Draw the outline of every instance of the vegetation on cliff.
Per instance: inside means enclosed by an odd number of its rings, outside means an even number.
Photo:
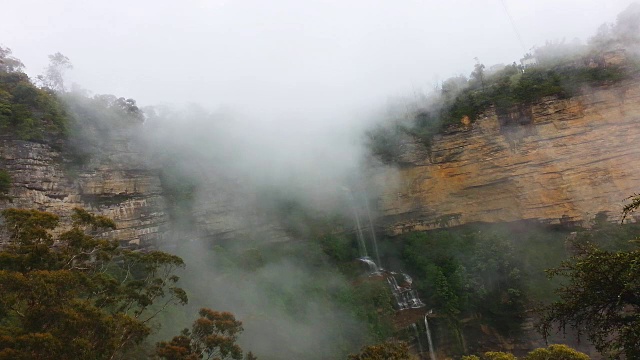
[[[539,348],[534,350],[520,359],[524,360],[590,360],[589,356],[573,349],[565,345],[551,345],[546,348]],[[480,356],[471,355],[462,357],[461,360],[518,360],[518,358],[510,353],[500,352],[486,352]]]
[[[145,357],[137,348],[152,332],[154,318],[169,305],[187,303],[186,291],[175,285],[179,279],[174,272],[185,265],[179,257],[158,251],[143,251],[123,248],[116,242],[93,236],[105,229],[112,229],[116,226],[110,219],[92,214],[80,209],[75,210],[72,228],[54,237],[51,232],[57,228],[60,219],[54,214],[32,210],[7,209],[2,212],[6,237],[0,240],[0,359],[104,359]],[[162,343],[158,345],[157,355],[164,359],[199,359],[217,354],[221,358],[240,359],[243,351],[234,343],[242,325],[229,314],[221,314],[204,308],[193,330],[194,344],[190,356],[178,357],[165,355],[169,345]]]
[[[58,219],[52,214],[16,209],[3,212],[9,236],[0,254],[0,358],[70,358],[133,357],[138,345],[150,334],[152,320],[169,303],[186,303],[186,294],[177,285],[173,271],[185,265],[179,257],[160,252],[123,249],[117,243],[94,237],[98,230],[113,227],[112,221],[77,210],[72,229],[54,237]],[[523,237],[515,231],[502,231],[493,227],[470,227],[412,234],[385,241],[384,260],[416,276],[415,285],[429,309],[433,309],[440,342],[448,341],[455,354],[476,350],[464,340],[472,337],[472,327],[485,329],[511,339],[519,336],[527,307],[538,300],[551,301],[550,284],[541,282],[542,269],[558,265],[567,252],[562,241],[568,229],[549,234]],[[202,260],[221,279],[212,279],[211,284],[256,276],[260,293],[247,301],[278,310],[273,314],[257,314],[262,317],[310,320],[305,302],[352,316],[367,326],[363,336],[368,343],[386,340],[393,334],[394,299],[386,283],[375,279],[359,267],[356,235],[339,228],[343,221],[324,228],[298,204],[285,202],[277,216],[293,235],[313,241],[265,246],[221,243],[208,249],[213,255]],[[607,56],[619,50],[610,43],[634,41],[620,36],[624,21],[619,21],[609,39],[604,34],[589,51],[567,56],[548,56],[555,43],[536,50],[537,66],[529,67],[513,64],[491,73],[479,62],[467,80],[464,76],[447,80],[432,104],[411,114],[410,123],[371,133],[373,151],[387,161],[395,161],[402,145],[398,134],[421,137],[427,145],[435,134],[465,129],[490,108],[504,116],[549,96],[569,98],[586,86],[602,86],[621,81],[636,73],[634,62],[608,63]],[[637,280],[632,272],[639,260],[635,251],[624,248],[631,226],[615,227],[599,216],[592,230],[576,233],[576,246],[584,252],[551,272],[569,280],[548,310],[543,329],[547,333],[553,324],[589,327],[588,334],[602,350],[632,357],[638,331],[635,321]],[[84,131],[77,158],[94,155],[120,129],[144,120],[134,100],[111,96],[67,93],[59,73],[71,64],[60,54],[52,55],[52,65],[38,87],[32,84],[8,49],[0,49],[0,130],[14,138],[39,141]],[[198,321],[179,335],[157,344],[153,355],[162,359],[195,359],[213,357],[240,359],[242,353],[236,342],[243,326],[231,314],[202,309]],[[189,218],[197,195],[197,185],[169,167],[161,176],[170,203],[172,220]],[[296,276],[272,265],[285,258],[302,263],[314,278],[292,288],[258,274],[265,269],[279,277]],[[393,342],[363,348],[353,359],[408,358],[407,346]],[[526,359],[550,358],[554,356],[583,357],[556,347],[534,351]],[[340,347],[326,352],[345,355],[353,343],[349,337],[349,327],[336,330]],[[7,192],[11,181],[0,172],[0,197]],[[484,353],[486,359],[515,358],[510,354]],[[81,119],[88,127],[73,129],[69,119]],[[606,325],[597,306],[611,308]],[[347,284],[324,281],[344,275],[351,283]],[[612,290],[606,297],[595,296],[605,284]],[[620,339],[612,342],[608,339],[614,326]],[[580,247],[586,242],[601,243],[600,247]],[[322,313],[320,320],[336,319]],[[185,222],[183,229],[190,229],[192,222]],[[616,282],[606,278],[617,273]]]
[[[367,346],[362,348],[360,353],[349,355],[348,360],[402,360],[411,359],[408,346],[405,342],[390,341],[378,344]]]
[[[566,280],[556,291],[560,298],[543,308],[544,314],[539,326],[542,333],[547,337],[556,329],[563,330],[569,327],[581,334],[586,334],[588,338],[602,354],[615,359],[634,359],[640,357],[640,273],[637,268],[640,263],[640,250],[638,246],[638,225],[634,223],[634,232],[623,238],[619,236],[621,231],[601,218],[596,223],[593,230],[577,237],[573,242],[575,255],[558,266],[547,271],[549,277],[560,277]],[[625,216],[640,207],[636,196],[624,209]]]
[[[241,348],[236,343],[239,334],[243,331],[241,322],[235,319],[233,314],[226,312],[220,312],[204,308],[199,311],[200,317],[193,324],[191,329],[184,329],[179,336],[175,336],[170,342],[164,341],[157,343],[154,355],[159,359],[170,360],[198,360],[203,358],[208,359],[228,359],[239,360],[243,359]],[[256,360],[250,351],[247,355],[246,360]]]
[[[514,248],[507,238],[494,234],[475,231],[463,232],[439,231],[431,233],[413,233],[403,238],[403,261],[417,278],[416,286],[436,312],[447,319],[455,334],[461,330],[460,320],[472,316],[479,318],[505,335],[514,335],[518,333],[524,313],[526,294],[521,271]]]
[[[0,133],[24,140],[41,141],[64,137],[67,133],[68,118],[65,110],[54,91],[48,88],[40,88],[33,84],[27,75],[22,72],[23,65],[19,60],[11,56],[11,49],[0,47]]]
[[[521,114],[525,109],[547,97],[566,98],[578,95],[588,88],[610,85],[636,76],[640,68],[640,62],[637,58],[637,49],[640,43],[640,5],[635,3],[618,16],[615,25],[603,25],[588,45],[550,42],[525,55],[520,64],[496,65],[487,70],[484,64],[478,62],[468,78],[462,74],[443,81],[440,88],[419,103],[412,104],[407,114],[393,117],[390,122],[380,125],[368,133],[369,146],[373,153],[385,162],[397,162],[402,150],[403,137],[410,136],[418,138],[429,148],[434,135],[468,129],[471,124],[492,109],[500,116],[508,118],[510,114],[517,114],[508,125],[522,125],[531,120]]]
[[[124,136],[132,136],[128,131],[132,125],[140,125],[144,119],[142,111],[137,107],[135,100],[111,95],[89,95],[86,91],[75,89],[69,92],[64,83],[64,72],[72,68],[70,60],[64,55],[57,53],[49,56],[50,63],[43,74],[31,79],[23,71],[24,66],[19,60],[12,56],[9,48],[0,47],[0,137],[48,143],[58,148],[63,147],[67,150],[66,154],[72,161],[71,165],[82,165],[92,157],[98,154],[113,141]]]
[[[547,225],[530,222],[503,224],[468,225],[425,232],[414,232],[380,242],[383,264],[391,264],[414,276],[413,285],[435,316],[429,320],[437,347],[446,347],[448,354],[465,354],[492,349],[481,344],[488,334],[479,332],[479,328],[489,329],[512,341],[521,338],[525,318],[538,317],[530,311],[542,304],[564,304],[561,308],[567,310],[564,320],[552,311],[546,314],[546,333],[553,335],[553,330],[562,320],[568,329],[573,325],[570,311],[582,310],[589,311],[590,306],[581,301],[600,296],[595,282],[587,287],[586,280],[574,276],[584,276],[594,281],[611,279],[606,285],[607,293],[603,301],[615,300],[624,288],[633,293],[636,280],[633,270],[637,250],[629,240],[636,238],[640,232],[640,225],[632,223],[622,225],[611,222],[605,213],[599,213],[587,229],[566,224],[551,228]],[[352,260],[358,256],[355,234],[322,234],[317,223],[304,228],[315,228],[323,251],[342,273],[354,280],[355,290],[368,282],[360,280],[367,273]],[[354,302],[369,319],[375,325],[382,309],[390,305],[394,299],[379,297],[367,311],[363,306],[367,298],[375,298],[375,293],[366,294]],[[575,251],[582,248],[593,249],[590,271],[578,271],[575,264],[587,266],[584,255],[567,260]],[[525,359],[536,359],[548,352],[562,354],[560,347],[537,350]],[[292,206],[305,225],[314,219],[308,214],[304,215],[304,207]],[[617,301],[616,309],[630,309],[630,302]],[[610,334],[612,327],[600,327],[590,323],[591,328]],[[563,275],[549,279],[544,271],[551,268],[557,269],[551,273]],[[390,327],[386,335],[404,336]],[[578,360],[585,356],[571,350]],[[613,324],[616,329],[622,329],[621,324]],[[394,314],[393,310],[387,315],[391,320]],[[554,337],[552,341],[562,341],[562,338]],[[617,275],[622,270],[627,277]],[[632,311],[628,316],[633,316],[638,311]],[[573,297],[564,299],[563,294]],[[553,293],[559,287],[560,293]]]
[[[607,251],[592,246],[582,249],[583,253],[565,262],[559,267],[549,271],[549,275],[566,277],[568,282],[557,290],[560,299],[547,307],[541,326],[542,331],[547,337],[558,326],[562,331],[566,326],[577,330],[579,334],[585,333],[600,352],[614,358],[634,359],[640,357],[640,319],[640,301],[639,297],[640,277],[636,268],[640,262],[640,250],[626,251]]]

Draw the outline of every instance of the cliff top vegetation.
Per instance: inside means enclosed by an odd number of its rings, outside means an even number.
[[[410,110],[400,115],[393,115],[391,120],[368,132],[369,146],[374,155],[388,163],[397,161],[401,152],[403,137],[410,136],[417,138],[429,147],[435,135],[469,129],[471,124],[492,109],[499,115],[517,112],[548,97],[565,98],[577,95],[590,88],[611,85],[636,76],[640,70],[638,55],[640,51],[640,6],[636,2],[619,15],[615,24],[603,24],[586,45],[575,42],[549,42],[527,54],[518,63],[514,62],[509,65],[495,65],[488,68],[478,60],[469,76],[459,75],[445,80],[435,91],[418,103],[410,104]]]
[[[0,47],[0,134],[18,138],[24,140],[41,141],[54,138],[64,137],[67,132],[67,115],[65,109],[58,100],[54,91],[46,87],[38,88],[23,71],[23,63],[12,56],[10,49]]]

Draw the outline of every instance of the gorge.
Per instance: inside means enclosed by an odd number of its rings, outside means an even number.
[[[271,21],[258,26],[222,27],[210,34],[213,42],[233,36],[228,28],[244,34],[236,40],[243,52],[231,54],[228,46],[205,48],[210,38],[188,38],[176,46],[192,46],[187,61],[164,63],[182,52],[164,46],[140,67],[132,55],[115,90],[126,92],[140,85],[146,90],[132,95],[175,94],[151,105],[129,98],[94,93],[70,81],[71,60],[59,52],[52,55],[43,75],[33,76],[9,48],[0,48],[0,360],[30,358],[143,359],[190,360],[215,357],[236,360],[305,359],[396,360],[449,359],[461,360],[536,359],[535,351],[584,352],[569,359],[634,358],[640,325],[637,274],[639,221],[640,163],[640,4],[634,4],[585,43],[560,41],[532,48],[517,62],[487,66],[476,57],[472,73],[434,81],[433,89],[386,100],[371,93],[392,93],[369,78],[401,75],[414,59],[407,50],[379,67],[375,59],[393,43],[370,38],[366,31],[353,43],[341,35],[324,42],[325,24],[287,49],[311,57],[325,55],[325,46],[337,46],[341,55],[372,42],[377,50],[365,58],[327,57],[313,64],[272,51],[288,41],[262,47],[253,36],[306,33],[306,25],[289,32],[290,22]],[[243,4],[184,5],[196,24],[208,29],[212,22],[200,16]],[[163,86],[145,87],[147,71],[161,71]],[[133,45],[137,49],[172,39],[169,35]],[[253,60],[277,58],[271,66],[247,67]],[[355,65],[350,69],[322,67],[348,60]],[[140,73],[126,81],[125,72],[137,65]],[[96,74],[123,60],[114,56]],[[309,21],[317,14],[298,7]],[[222,63],[242,69],[225,73]],[[359,84],[362,95],[352,91],[350,81]],[[207,65],[192,73],[192,62]],[[380,25],[380,34],[398,30]],[[596,311],[574,319],[583,309]],[[250,18],[261,12],[239,11]],[[632,340],[620,345],[621,334]],[[396,38],[400,44],[413,36]]]

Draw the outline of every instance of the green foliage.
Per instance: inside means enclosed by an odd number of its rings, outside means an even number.
[[[545,348],[539,348],[534,350],[521,360],[590,360],[589,356],[565,345],[555,344]],[[481,356],[471,355],[463,356],[460,360],[518,360],[513,354],[502,352],[486,352]]]
[[[525,295],[528,303],[555,301],[554,289],[560,285],[560,279],[548,279],[544,270],[550,268],[557,266],[568,257],[565,247],[565,241],[569,233],[560,231],[551,231],[547,229],[537,228],[533,226],[528,226],[524,231],[508,235],[518,239],[518,241],[514,241],[515,255],[518,260],[521,271],[521,277],[525,291]]]
[[[556,345],[551,345],[547,348],[542,348],[536,349],[528,354],[523,360],[588,360],[591,358],[589,356],[565,345],[555,344]]]
[[[354,239],[342,234],[328,234],[323,236],[319,239],[323,252],[331,258],[335,262],[341,265],[352,263],[353,260],[359,256],[355,245],[354,247]]]
[[[105,94],[101,94],[90,97],[82,92],[71,92],[64,94],[63,98],[75,120],[82,126],[87,127],[99,132],[102,137],[109,134],[115,130],[139,124],[144,121],[144,115],[137,105],[134,99]]]
[[[590,229],[579,229],[571,244],[579,250],[591,246],[595,246],[603,250],[616,251],[628,251],[636,249],[636,245],[633,240],[637,238],[640,233],[640,223],[635,222],[633,223],[621,224],[610,221],[607,213],[597,213],[592,223]]]
[[[553,67],[535,67],[529,68],[523,72],[519,67],[514,64],[509,66],[485,80],[486,84],[483,89],[477,89],[470,85],[459,93],[450,103],[446,103],[440,115],[442,126],[459,126],[462,118],[467,116],[473,121],[482,113],[494,105],[498,114],[512,111],[515,106],[527,106],[549,96],[556,96],[561,98],[575,95],[585,86],[595,86],[618,82],[630,76],[629,68],[612,66],[606,67],[585,67],[573,65],[565,65]],[[416,127],[420,127],[421,121],[416,121]]]
[[[396,162],[401,152],[402,136],[405,132],[405,128],[398,126],[391,127],[391,128],[380,126],[367,132],[366,136],[367,136],[368,145],[372,153],[384,162],[389,163]]]
[[[0,48],[0,74],[0,134],[4,134],[24,140],[42,140],[65,136],[67,132],[67,116],[64,108],[54,93],[36,87],[29,79],[27,75],[21,72],[22,67],[18,60],[10,57],[10,50]]]
[[[70,120],[68,127],[69,138],[68,145],[72,162],[68,164],[71,170],[84,165],[94,158],[99,157],[105,150],[110,151],[115,144],[131,137],[133,133],[132,127],[140,125],[144,120],[143,112],[137,106],[135,100],[131,99],[119,98],[113,95],[99,95],[89,96],[81,91],[57,93],[64,104]]]
[[[408,134],[421,140],[428,149],[431,145],[433,137],[439,134],[468,129],[468,125],[493,108],[499,116],[520,112],[546,97],[567,98],[579,94],[586,88],[613,84],[634,76],[640,69],[636,59],[627,59],[623,65],[605,64],[604,57],[612,44],[623,44],[622,48],[638,45],[638,36],[634,32],[639,26],[637,5],[633,10],[627,10],[627,19],[621,22],[626,25],[615,25],[615,31],[605,30],[589,49],[574,44],[550,43],[536,49],[535,56],[538,62],[535,66],[523,67],[515,63],[491,74],[486,73],[484,64],[476,63],[469,79],[463,76],[452,77],[442,83],[440,93],[432,95],[425,104],[403,116],[412,121],[398,121],[396,117],[386,125],[380,125],[368,133],[368,145],[372,153],[385,162],[397,162],[403,151],[403,137]],[[615,45],[612,49],[619,49],[621,45]],[[526,54],[529,58],[534,55]]]
[[[242,360],[242,350],[236,343],[238,336],[243,330],[241,322],[236,320],[232,314],[227,312],[219,312],[206,308],[202,308],[199,312],[200,318],[193,323],[191,330],[187,329],[183,330],[180,335],[176,336],[169,342],[162,341],[156,344],[155,357],[159,359],[170,360],[183,360],[218,359],[222,360],[227,359]],[[257,359],[250,352],[246,359]]]
[[[524,312],[524,287],[520,277],[520,269],[511,244],[500,236],[476,232],[437,231],[428,233],[414,233],[404,237],[403,259],[416,278],[415,285],[428,303],[438,313],[447,315],[454,323],[462,316],[471,315],[479,316],[503,333],[517,332]]]
[[[105,229],[116,229],[116,224],[112,219],[102,216],[92,214],[81,208],[75,208],[72,217],[73,225],[77,227],[86,226],[90,226],[93,231],[95,231],[100,228]]]
[[[120,248],[118,243],[90,236],[85,230],[94,231],[114,227],[113,221],[90,214],[80,209],[75,210],[73,227],[54,237],[51,231],[56,229],[59,221],[57,215],[33,210],[6,209],[2,213],[8,237],[0,253],[0,350],[0,359],[105,359],[118,358],[134,345],[139,344],[151,331],[150,322],[163,308],[171,304],[184,304],[188,300],[183,290],[175,286],[179,278],[172,273],[184,265],[179,257],[157,251],[139,252]]]
[[[396,312],[393,307],[393,296],[387,283],[382,279],[363,281],[343,290],[339,295],[338,301],[352,311],[355,317],[363,321],[368,327],[368,332],[374,341],[381,341],[391,336],[392,332],[389,317]]]
[[[588,245],[581,249],[581,254],[565,262],[559,267],[549,270],[549,276],[562,276],[567,278],[567,283],[557,290],[560,299],[545,308],[544,316],[540,324],[540,330],[547,337],[554,328],[563,329],[569,326],[577,330],[579,334],[585,333],[599,351],[613,358],[640,358],[640,316],[640,273],[638,269],[640,262],[640,250],[636,249],[629,251],[607,251]]]
[[[508,353],[502,352],[487,352],[483,354],[482,359],[485,360],[517,360],[517,358],[513,355]]]
[[[360,353],[356,354],[350,354],[348,357],[349,360],[407,360],[411,359],[407,343],[395,341],[389,341],[380,344],[363,347]]]

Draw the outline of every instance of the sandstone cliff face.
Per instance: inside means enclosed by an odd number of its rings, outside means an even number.
[[[73,208],[78,207],[112,218],[116,222],[117,228],[102,235],[132,245],[156,245],[170,248],[181,242],[199,239],[218,241],[286,241],[291,240],[285,230],[260,207],[256,190],[239,179],[230,178],[223,173],[186,167],[182,169],[186,180],[192,172],[199,177],[193,201],[187,212],[171,218],[170,204],[161,182],[161,161],[149,161],[156,156],[153,149],[142,149],[144,142],[133,135],[140,129],[124,128],[118,131],[111,129],[108,134],[100,134],[89,124],[83,131],[82,140],[76,140],[91,157],[81,165],[74,164],[73,153],[57,149],[69,145],[22,141],[0,136],[0,168],[8,171],[13,181],[9,195],[13,202],[0,200],[0,210],[12,207],[34,209],[51,212],[60,215],[63,226],[69,224]],[[180,160],[185,164],[190,164],[190,158]]]
[[[388,187],[378,204],[386,231],[392,234],[477,222],[498,222],[534,219],[550,223],[578,221],[586,224],[597,212],[608,211],[612,219],[618,219],[625,198],[640,190],[640,148],[637,144],[640,139],[640,80],[608,87],[588,90],[583,95],[568,99],[549,98],[512,114],[497,115],[491,112],[461,131],[436,137],[430,150],[415,141],[407,142],[399,170],[399,186],[395,188]]]
[[[193,206],[192,212],[195,228],[199,236],[208,239],[218,241],[229,241],[240,240],[247,243],[281,242],[292,240],[285,228],[265,210],[261,209],[258,190],[239,179],[218,174],[217,176],[210,176],[200,184]]]
[[[113,219],[117,225],[116,230],[105,233],[106,236],[131,244],[149,243],[158,239],[163,233],[162,228],[167,223],[166,208],[162,195],[158,169],[150,169],[140,161],[140,154],[129,149],[129,143],[126,139],[114,140],[110,147],[96,154],[89,163],[77,168],[67,166],[70,161],[64,153],[47,144],[8,139],[0,139],[0,168],[6,169],[12,177],[12,187],[9,194],[12,198],[12,202],[0,201],[0,210],[10,207],[35,209],[52,212],[61,216],[63,224],[68,223],[73,208],[81,207],[98,214],[105,215]]]

